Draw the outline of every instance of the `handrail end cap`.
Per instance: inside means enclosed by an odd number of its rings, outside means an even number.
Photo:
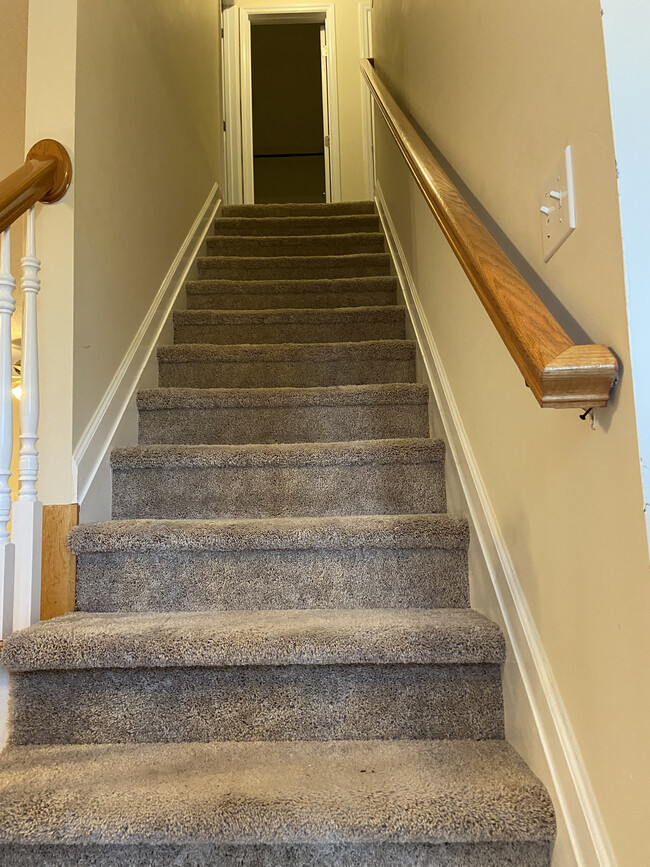
[[[59,201],[66,193],[71,183],[72,177],[72,163],[69,153],[61,143],[53,139],[43,139],[32,145],[25,160],[37,160],[41,161],[54,160],[56,165],[51,187],[40,200],[45,203],[53,203]]]

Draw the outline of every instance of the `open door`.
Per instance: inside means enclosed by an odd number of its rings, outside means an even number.
[[[323,117],[324,155],[325,181],[325,202],[332,202],[331,193],[331,149],[330,126],[329,91],[328,72],[328,50],[325,25],[323,23],[320,28],[321,64],[322,103]]]
[[[229,116],[232,126],[238,126],[240,149],[238,154],[235,140],[236,130],[229,135],[230,147],[227,156],[228,163],[239,161],[243,203],[251,203],[259,199],[268,201],[268,188],[256,190],[255,176],[266,178],[284,168],[286,177],[299,174],[313,160],[320,159],[321,180],[318,189],[319,201],[336,202],[341,200],[338,106],[334,4],[328,3],[298,10],[295,5],[280,1],[271,9],[240,6],[233,9],[240,14],[237,51],[240,75],[241,114],[233,110]],[[314,101],[320,131],[308,148],[298,141],[296,147],[289,141],[280,146],[274,142],[262,141],[254,132],[254,125],[259,134],[259,125],[253,123],[254,106],[268,104],[267,99],[253,98],[253,78],[267,90],[271,85],[271,79],[278,76],[293,52],[280,51],[267,69],[273,74],[260,73],[254,57],[253,34],[259,48],[260,26],[289,25],[315,25],[315,50],[316,76]],[[294,73],[289,83],[279,91],[290,98],[296,95],[296,82],[305,83]],[[290,189],[284,201],[300,201],[300,191]],[[238,191],[237,167],[228,172],[233,175],[232,190]],[[225,41],[236,39],[234,28],[226,28]],[[223,57],[235,58],[235,46],[229,51],[225,48]],[[282,108],[275,113],[277,117],[289,116]],[[300,167],[294,172],[294,164]]]

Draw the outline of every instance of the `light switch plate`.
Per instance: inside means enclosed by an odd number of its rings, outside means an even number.
[[[576,227],[576,215],[574,191],[571,146],[567,146],[555,169],[548,177],[542,189],[540,199],[540,213],[542,228],[542,237],[544,261],[548,262],[555,253],[564,243]]]

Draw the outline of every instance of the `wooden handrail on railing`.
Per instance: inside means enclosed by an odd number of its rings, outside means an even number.
[[[429,207],[497,330],[541,407],[578,407],[583,409],[606,406],[618,372],[618,363],[611,351],[604,345],[575,345],[520,273],[445,172],[378,76],[371,60],[363,59],[361,63],[362,72],[376,103]]]
[[[35,144],[28,153],[23,165],[10,175],[0,181],[0,232],[5,230],[33,205],[38,202],[51,203],[58,201],[66,192],[72,179],[72,166],[67,150],[58,142],[51,139],[44,139]]]
[[[37,297],[41,286],[39,274],[41,264],[36,252],[36,221],[35,206],[37,202],[51,203],[60,200],[69,187],[72,175],[71,161],[63,145],[48,138],[31,147],[23,166],[0,182],[0,638],[6,637],[12,630],[28,626],[40,618],[42,526],[43,508],[37,493],[38,465],[39,379],[37,328]],[[17,284],[11,266],[11,226],[23,213],[27,213],[24,254],[21,260],[23,300],[20,381],[14,384],[14,365],[12,336],[12,317],[15,310],[14,290]],[[9,482],[14,444],[12,389],[20,385],[20,444],[18,466],[19,488],[17,498],[13,504]]]

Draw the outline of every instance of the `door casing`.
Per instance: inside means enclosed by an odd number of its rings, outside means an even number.
[[[329,117],[330,202],[341,202],[341,185],[338,98],[334,3],[322,3],[297,5],[287,3],[270,7],[236,6],[224,11],[224,79],[226,83],[224,113],[226,120],[226,152],[227,202],[234,203],[254,203],[253,136],[251,63],[251,23],[319,23],[324,25],[327,45],[327,77]]]

